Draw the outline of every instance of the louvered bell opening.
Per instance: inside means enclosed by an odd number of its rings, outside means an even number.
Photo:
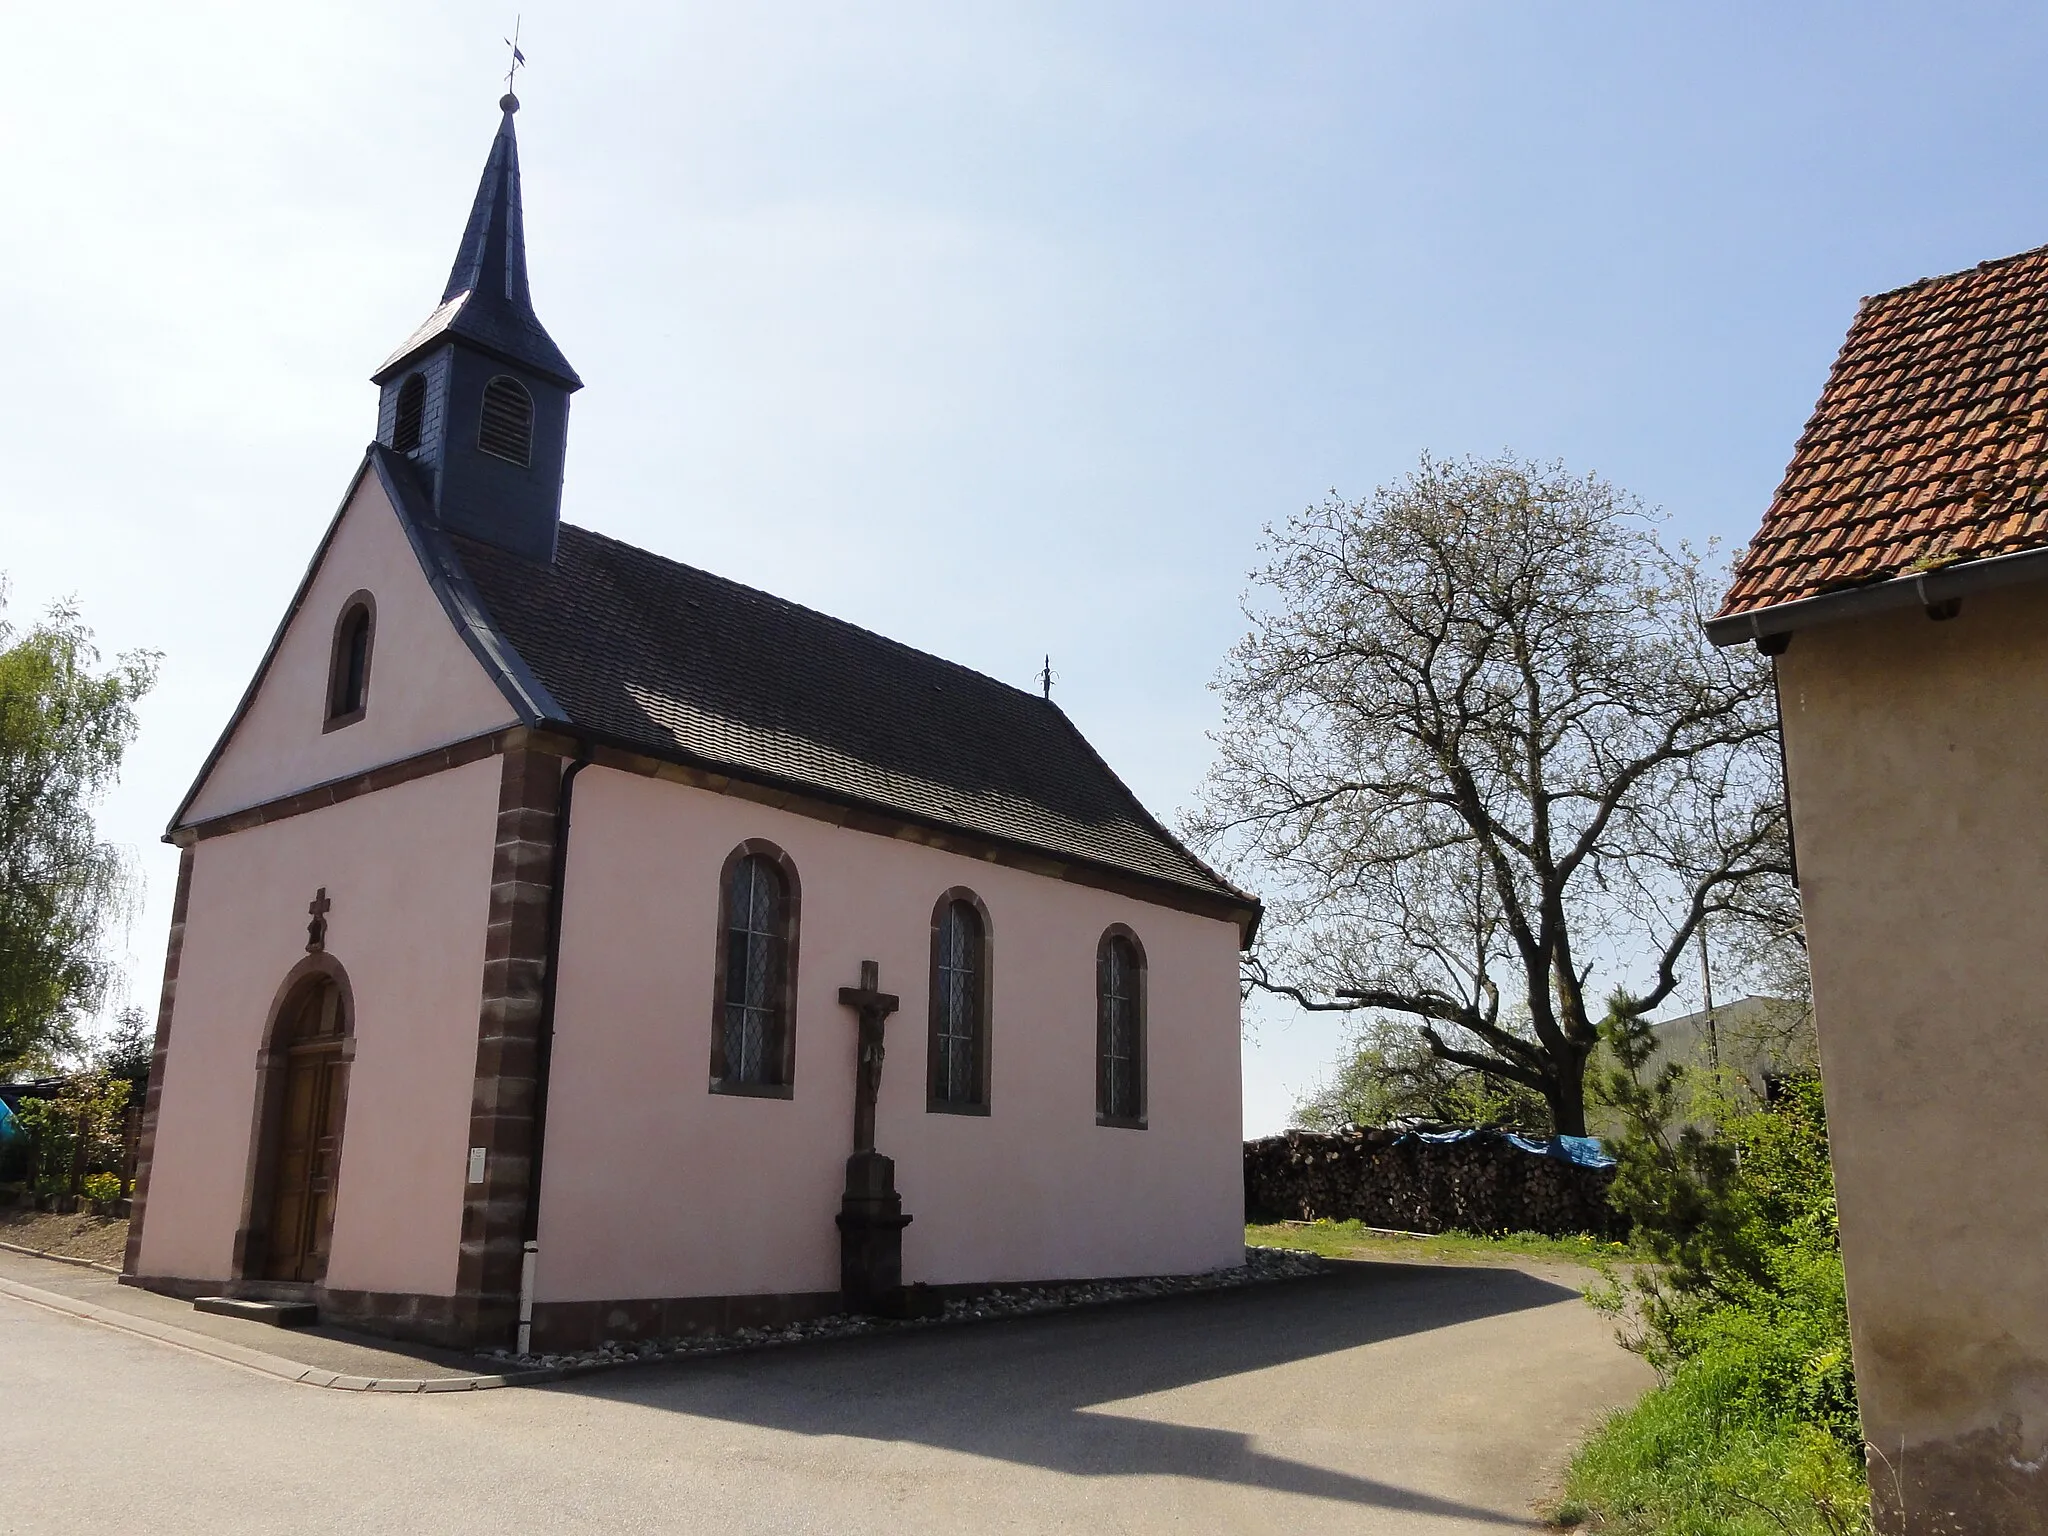
[[[488,381],[483,393],[478,445],[481,451],[524,467],[530,465],[534,408],[530,395],[518,381],[507,376],[498,376]]]
[[[421,445],[426,391],[426,384],[422,375],[415,373],[405,379],[398,394],[391,446],[397,452],[408,454],[416,452]]]

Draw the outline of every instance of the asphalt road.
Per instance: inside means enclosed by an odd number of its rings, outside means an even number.
[[[0,1532],[396,1533],[565,1531],[730,1533],[1225,1532],[1495,1533],[1526,1528],[1585,1427],[1647,1386],[1648,1375],[1568,1286],[1572,1272],[1352,1263],[1328,1278],[1071,1313],[624,1370],[544,1387],[442,1395],[381,1396],[302,1387],[0,1296]]]

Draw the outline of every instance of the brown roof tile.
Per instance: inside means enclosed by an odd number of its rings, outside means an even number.
[[[1901,574],[1916,562],[1975,559],[2048,547],[2048,462],[2044,462],[2043,408],[2048,402],[2048,246],[1951,275],[1923,281],[1864,300],[1766,517],[1738,567],[1721,616],[1744,614]]]

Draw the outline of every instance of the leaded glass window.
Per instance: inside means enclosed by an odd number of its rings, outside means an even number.
[[[972,1108],[985,1103],[983,1064],[986,1030],[985,1007],[986,960],[984,923],[972,900],[954,897],[944,903],[935,926],[930,1098],[934,1108]]]
[[[1136,1125],[1144,1115],[1143,1082],[1145,1048],[1143,966],[1137,945],[1127,934],[1113,932],[1105,936],[1098,953],[1098,1114],[1104,1121]]]
[[[723,1080],[736,1085],[774,1085],[783,1082],[787,1023],[785,989],[788,943],[788,890],[783,874],[772,858],[754,852],[733,862],[724,895],[725,915],[724,984],[722,1006]]]

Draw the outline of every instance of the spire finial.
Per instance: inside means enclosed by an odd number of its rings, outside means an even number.
[[[507,92],[500,102],[501,110],[511,114],[519,109],[518,99],[514,93],[516,71],[527,63],[519,45],[520,28],[522,17],[516,13],[514,34],[503,40],[510,51],[510,65],[506,78]]]
[[[1043,697],[1049,702],[1055,674],[1050,667],[1049,652],[1045,657],[1039,680],[1042,686]]]

